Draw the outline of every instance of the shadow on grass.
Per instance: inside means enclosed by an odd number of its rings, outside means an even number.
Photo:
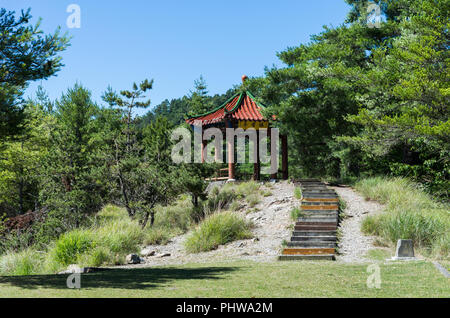
[[[109,288],[126,289],[144,289],[155,288],[160,285],[172,282],[178,280],[183,280],[224,279],[223,274],[225,274],[239,269],[235,267],[203,267],[199,268],[150,268],[128,269],[116,269],[103,271],[95,273],[81,274],[81,288],[86,289]],[[2,284],[29,289],[43,288],[60,289],[67,289],[66,282],[69,275],[33,275],[31,276],[6,276],[0,277],[0,284]]]

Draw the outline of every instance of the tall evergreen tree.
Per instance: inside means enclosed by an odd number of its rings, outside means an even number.
[[[22,11],[20,16],[16,17],[14,12],[1,8],[0,11],[0,140],[8,137],[12,137],[20,132],[25,117],[24,108],[25,104],[21,97],[29,82],[41,79],[45,79],[57,73],[62,66],[61,57],[57,55],[68,46],[68,40],[67,36],[61,36],[59,29],[53,34],[44,35],[40,27],[40,19],[35,26],[28,24],[31,18],[30,9],[26,11]]]
[[[364,0],[347,0],[351,7],[346,23],[335,28],[326,27],[321,34],[313,36],[310,43],[291,48],[277,54],[287,67],[267,69],[265,77],[254,79],[247,84],[268,106],[266,116],[276,115],[276,124],[290,136],[290,159],[298,171],[290,169],[299,175],[357,176],[361,173],[386,173],[393,172],[405,175],[423,175],[424,179],[448,179],[446,155],[448,130],[448,55],[448,1],[420,0],[374,1],[380,6],[382,17],[379,27],[370,27],[367,23],[369,5],[374,2]]]
[[[98,108],[92,101],[90,92],[77,83],[73,88],[69,89],[56,103],[55,122],[50,138],[51,146],[44,162],[45,173],[41,181],[41,202],[51,210],[49,217],[60,223],[58,227],[49,230],[42,235],[50,237],[70,228],[77,227],[85,221],[88,214],[95,212],[99,209],[101,202],[99,187],[91,172],[98,163],[94,159],[95,148],[91,141],[95,127],[94,123]]]
[[[195,115],[202,114],[210,110],[214,107],[208,97],[208,93],[206,81],[204,79],[201,75],[199,79],[195,80],[194,85],[194,89],[191,93],[189,101],[189,115]]]
[[[112,163],[110,169],[112,177],[117,180],[120,191],[121,203],[126,209],[131,218],[138,218],[144,228],[149,220],[151,225],[154,221],[155,205],[160,204],[166,204],[172,195],[175,188],[174,182],[171,178],[171,171],[168,167],[167,149],[169,145],[168,128],[168,122],[164,120],[158,120],[144,130],[144,142],[138,128],[138,119],[132,116],[132,110],[138,107],[145,108],[150,105],[150,100],[145,97],[144,93],[152,88],[152,81],[145,80],[139,85],[133,84],[133,91],[121,91],[120,96],[109,89],[104,95],[104,99],[112,106],[119,106],[123,108],[124,123],[120,132],[112,138],[112,149],[108,152]]]

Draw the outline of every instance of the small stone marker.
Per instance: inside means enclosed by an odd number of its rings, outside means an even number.
[[[414,252],[413,241],[411,240],[399,239],[397,243],[396,253],[395,257],[391,258],[394,260],[411,260],[415,259]]]

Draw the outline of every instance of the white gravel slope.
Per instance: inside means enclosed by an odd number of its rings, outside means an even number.
[[[156,254],[170,253],[170,256],[162,257],[150,256],[145,258],[145,263],[136,265],[128,265],[120,267],[144,267],[162,265],[170,265],[199,262],[221,261],[234,259],[243,259],[259,261],[275,261],[280,253],[283,240],[289,240],[291,233],[291,229],[292,221],[290,217],[290,212],[293,207],[299,204],[299,200],[295,199],[293,195],[294,191],[294,185],[287,181],[281,181],[276,183],[268,189],[273,195],[261,198],[261,202],[255,206],[259,211],[246,213],[253,208],[243,207],[238,213],[250,220],[256,225],[253,231],[254,235],[254,239],[236,241],[220,247],[213,251],[206,252],[195,254],[189,254],[184,251],[184,243],[189,233],[174,238],[166,245],[158,245],[148,246],[147,248],[155,250]]]
[[[364,257],[368,251],[373,248],[374,237],[364,235],[361,231],[361,221],[368,215],[373,215],[381,212],[383,208],[379,203],[372,201],[366,201],[363,196],[362,196],[349,187],[330,187],[336,191],[340,198],[346,202],[346,208],[345,210],[346,218],[341,222],[340,227],[341,236],[339,242],[339,249],[340,255],[337,256],[337,261],[348,262],[365,262],[369,261]]]

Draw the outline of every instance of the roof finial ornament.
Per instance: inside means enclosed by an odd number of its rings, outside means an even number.
[[[248,78],[248,76],[247,75],[243,75],[242,77],[242,81],[243,85]]]

